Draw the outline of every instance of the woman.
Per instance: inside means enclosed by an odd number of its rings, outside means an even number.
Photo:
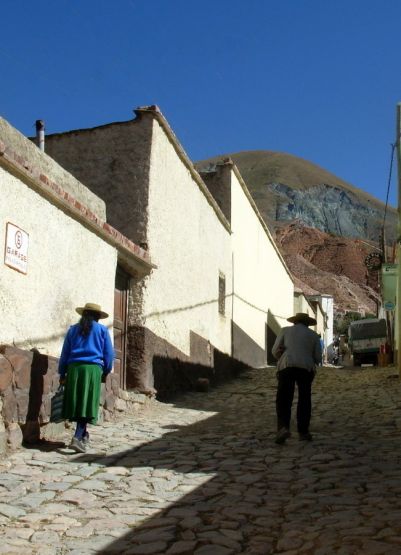
[[[89,439],[87,428],[88,423],[93,424],[97,423],[102,378],[111,372],[114,358],[114,352],[109,332],[106,326],[98,323],[99,319],[107,318],[108,314],[102,311],[99,305],[92,303],[88,303],[83,307],[76,308],[76,312],[82,316],[79,323],[70,327],[65,337],[59,364],[60,383],[65,385],[63,412],[64,418],[77,423],[75,433],[69,446],[77,452],[85,452]]]

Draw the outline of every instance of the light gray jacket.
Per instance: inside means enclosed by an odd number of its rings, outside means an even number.
[[[303,324],[299,323],[292,326],[283,328],[279,334],[273,346],[272,351],[273,356],[278,359],[277,368],[281,370],[288,367],[293,367],[304,368],[311,371],[315,369],[316,365],[321,364],[322,354],[320,339],[318,334]]]

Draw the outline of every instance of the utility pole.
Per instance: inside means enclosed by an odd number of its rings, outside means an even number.
[[[396,133],[397,166],[398,184],[398,216],[397,239],[397,261],[398,265],[397,288],[396,304],[395,333],[395,359],[400,377],[401,377],[401,358],[400,354],[401,340],[401,281],[400,273],[401,249],[401,147],[400,143],[401,129],[401,103],[397,103]]]

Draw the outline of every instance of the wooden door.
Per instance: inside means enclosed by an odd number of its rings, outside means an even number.
[[[125,390],[126,384],[126,359],[127,337],[127,318],[128,296],[130,277],[121,268],[117,267],[114,298],[114,320],[113,324],[114,342],[115,355],[114,368],[114,372],[119,375],[121,388]]]

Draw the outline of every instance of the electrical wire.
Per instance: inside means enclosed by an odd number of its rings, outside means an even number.
[[[387,190],[385,207],[383,221],[382,230],[383,252],[383,256],[385,253],[385,246],[384,242],[385,232],[385,225],[387,213],[389,195],[391,183],[394,158],[394,154],[396,146],[396,143],[391,143],[391,155],[389,173],[387,186]]]

